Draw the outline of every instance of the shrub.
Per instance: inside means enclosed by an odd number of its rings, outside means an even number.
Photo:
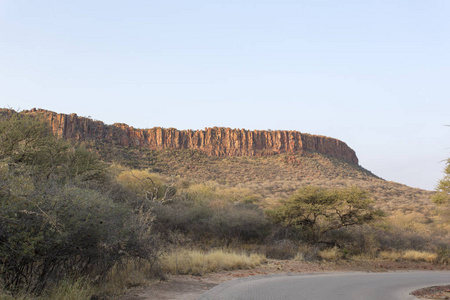
[[[371,208],[372,201],[369,197],[368,193],[356,187],[352,187],[338,190],[329,190],[322,188],[309,186],[299,190],[277,208],[267,211],[273,222],[288,229],[292,228],[301,230],[304,240],[313,243],[330,243],[334,242],[323,240],[327,233],[338,229],[356,225],[360,225],[371,221],[381,213]]]
[[[67,279],[61,280],[58,284],[54,286],[45,293],[45,299],[52,300],[58,300],[62,299],[73,300],[81,300],[90,299],[95,293],[95,289],[92,284],[88,280],[79,278],[81,279]]]
[[[83,275],[101,279],[114,264],[126,257],[137,257],[150,260],[155,259],[157,240],[150,230],[151,214],[135,209],[110,197],[106,191],[109,187],[108,178],[105,167],[93,154],[83,148],[73,146],[53,136],[45,125],[29,117],[14,116],[0,121],[0,167],[0,285],[15,294],[23,288],[38,295],[48,286],[56,286],[60,280],[69,277],[75,281]]]
[[[120,184],[134,195],[146,199],[146,200],[162,202],[169,200],[176,194],[176,189],[172,186],[163,183],[163,179],[159,175],[150,173],[146,171],[138,170],[124,170],[117,175],[115,179]]]
[[[153,210],[155,214],[155,229],[166,236],[171,232],[179,232],[185,234],[194,241],[211,243],[215,241],[219,241],[228,245],[234,241],[249,242],[262,241],[267,235],[269,231],[269,224],[263,212],[258,206],[251,204],[235,204],[229,203],[216,207],[214,200],[209,203],[201,203],[190,200],[179,200],[163,205],[156,205]]]
[[[393,222],[386,220],[374,224],[373,232],[380,249],[418,250],[426,250],[429,245],[434,243],[433,239],[439,236],[437,229],[434,236],[429,234],[427,235],[422,234],[415,228],[420,228],[422,227],[420,218],[416,224],[412,225],[409,216],[398,215],[398,220],[393,220]],[[395,219],[397,215],[393,215],[390,219]],[[408,225],[401,225],[406,224]]]
[[[145,285],[148,281],[148,279],[157,278],[165,278],[161,273],[160,267],[145,259],[133,258],[126,258],[115,264],[106,275],[105,282],[96,288],[96,295],[103,295],[107,296],[107,299],[113,298],[118,295],[122,294],[124,290],[135,287]]]
[[[319,256],[318,257],[319,248],[316,246],[312,246],[307,244],[303,244],[298,247],[298,251],[294,259],[294,260],[301,261],[311,261],[316,260]]]
[[[450,157],[448,160],[447,158],[446,166],[444,170],[445,176],[439,182],[437,188],[437,193],[433,196],[432,201],[439,205],[450,205]]]
[[[102,275],[117,261],[132,250],[134,251],[132,228],[128,226],[131,215],[130,210],[95,191],[72,187],[52,188],[53,195],[46,197],[26,198],[32,202],[23,204],[11,202],[10,211],[2,221],[2,237],[5,242],[0,247],[3,279],[7,288],[16,288],[23,284],[35,292],[40,292],[49,281],[57,281],[61,278],[65,278],[68,274],[73,276],[92,275]]]
[[[437,258],[438,262],[443,264],[448,265],[450,262],[450,248],[447,246],[440,246],[438,249],[438,256]]]
[[[344,228],[338,231],[331,232],[327,235],[329,240],[335,241],[341,248],[341,250],[346,252],[346,254],[353,255],[361,255],[374,257],[376,253],[380,248],[380,243],[378,235],[377,229],[372,226],[368,224],[364,224],[360,226],[356,226],[348,228]]]
[[[298,246],[291,241],[287,240],[281,240],[268,245],[263,246],[264,252],[267,257],[273,259],[283,259],[281,260],[293,259],[298,253]]]

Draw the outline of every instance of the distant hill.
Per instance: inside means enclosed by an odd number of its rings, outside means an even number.
[[[73,141],[104,142],[119,146],[132,147],[155,150],[174,149],[187,149],[200,151],[210,156],[265,156],[283,153],[300,153],[304,151],[313,151],[342,159],[351,163],[357,164],[358,160],[354,151],[343,142],[333,138],[302,133],[295,131],[274,131],[234,129],[217,127],[200,130],[179,130],[172,128],[167,129],[159,127],[148,129],[136,129],[125,124],[119,123],[107,125],[102,122],[79,116],[75,114],[60,114],[42,109],[22,110],[21,114],[38,116],[50,124],[53,132],[60,137]],[[6,114],[16,113],[15,111],[3,109],[1,113]]]
[[[262,206],[271,206],[303,185],[314,185],[326,187],[339,187],[356,185],[366,189],[374,195],[378,207],[388,211],[395,211],[403,213],[419,212],[426,215],[431,214],[433,206],[430,201],[431,192],[384,180],[358,165],[358,160],[355,152],[343,142],[333,138],[302,133],[295,131],[254,131],[216,127],[203,130],[186,130],[166,129],[158,127],[149,129],[136,129],[125,124],[116,124],[110,125],[74,114],[66,115],[40,109],[19,112],[19,113],[40,117],[50,125],[54,133],[60,137],[76,142],[83,142],[89,147],[96,150],[105,161],[114,162],[135,168],[146,169],[167,176],[174,176],[187,184],[198,183],[206,183],[250,191]],[[0,114],[9,115],[17,112],[7,109],[1,109]]]

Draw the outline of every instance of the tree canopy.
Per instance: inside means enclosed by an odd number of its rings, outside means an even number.
[[[325,240],[325,236],[328,232],[345,227],[363,224],[372,220],[377,216],[381,214],[380,211],[373,209],[371,205],[373,201],[367,192],[357,187],[353,187],[342,189],[336,189],[332,190],[313,186],[308,186],[299,190],[281,205],[268,212],[273,221],[279,224],[286,229],[294,229],[298,231],[302,239],[312,243],[329,242]]]
[[[445,175],[444,176],[438,183],[437,188],[437,192],[433,197],[432,199],[434,203],[441,205],[450,204],[450,158],[446,161],[446,166],[444,170]]]

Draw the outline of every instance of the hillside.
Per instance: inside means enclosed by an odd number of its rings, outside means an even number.
[[[215,187],[225,187],[244,190],[263,206],[271,206],[297,189],[306,185],[315,185],[325,187],[339,187],[357,185],[370,191],[376,200],[377,206],[387,211],[396,211],[404,213],[417,212],[430,215],[434,206],[430,202],[431,192],[383,180],[357,164],[358,160],[354,150],[341,141],[332,138],[301,133],[297,131],[253,131],[224,128],[208,128],[203,131],[181,131],[156,127],[151,129],[135,129],[125,124],[117,124],[109,125],[73,114],[67,115],[40,109],[19,112],[39,117],[46,121],[57,136],[76,142],[82,142],[91,148],[96,150],[105,161],[114,162],[134,168],[145,169],[167,176],[177,177],[179,182],[186,184],[205,183]],[[2,109],[1,114],[15,114],[14,110]]]
[[[418,212],[430,214],[434,206],[430,200],[432,192],[381,179],[362,167],[342,160],[315,152],[306,151],[299,154],[283,154],[259,157],[216,157],[192,150],[166,150],[160,151],[102,145],[98,149],[103,158],[108,161],[114,161],[135,168],[141,168],[168,176],[174,176],[189,184],[196,183],[205,183],[219,188],[232,187],[238,190],[246,190],[254,195],[263,206],[270,206],[299,188],[309,184],[324,187],[341,187],[355,185],[363,188],[371,192],[375,199],[378,207],[388,211],[396,211],[404,213]]]

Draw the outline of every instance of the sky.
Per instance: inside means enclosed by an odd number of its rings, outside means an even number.
[[[21,110],[42,108],[61,113],[75,113],[111,124],[126,123],[136,128],[173,127],[180,129],[199,129],[216,126],[264,130],[292,130],[337,138],[345,142],[356,151],[360,165],[385,179],[432,191],[443,176],[444,160],[450,156],[450,120],[450,0],[436,0],[303,0],[290,1],[240,0],[124,0],[0,0],[0,106]]]

